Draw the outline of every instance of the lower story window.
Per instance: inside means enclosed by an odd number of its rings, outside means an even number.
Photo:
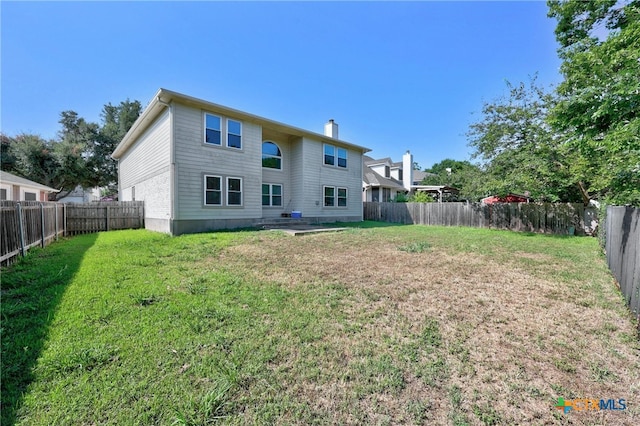
[[[218,176],[205,176],[205,205],[222,205],[222,178]]]
[[[227,204],[231,206],[242,206],[242,178],[227,177]]]
[[[347,188],[337,188],[337,203],[338,207],[346,207],[347,205]]]
[[[282,185],[278,184],[262,184],[262,206],[282,206]]]
[[[225,198],[227,206],[243,206],[242,197],[242,178],[236,177],[226,177],[211,175],[204,175],[204,205],[211,206],[221,206],[225,204]],[[226,193],[226,199],[224,196]]]
[[[324,206],[327,207],[331,207],[335,206],[335,187],[324,186]]]
[[[348,193],[347,188],[343,187],[324,186],[324,207],[347,207],[347,195]]]

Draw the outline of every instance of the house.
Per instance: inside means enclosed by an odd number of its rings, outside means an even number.
[[[504,203],[527,203],[531,201],[531,199],[528,195],[524,195],[514,194],[511,193],[504,196],[497,196],[497,195],[486,197],[481,199],[481,203],[485,204]]]
[[[459,193],[456,188],[440,185],[421,185],[422,180],[427,176],[426,172],[413,169],[413,156],[408,150],[403,156],[402,162],[392,162],[391,158],[374,159],[368,156],[364,156],[363,191],[363,202],[386,202],[394,200],[398,194],[411,194],[417,191],[430,193],[440,202],[448,196]]]
[[[12,174],[4,171],[0,171],[0,200],[19,201],[48,201],[48,197],[50,193],[56,193],[60,191],[58,190]]]
[[[119,200],[145,200],[145,228],[175,235],[213,230],[255,226],[270,220],[279,220],[292,214],[312,223],[362,220],[362,202],[360,197],[362,181],[362,156],[369,149],[338,139],[338,125],[332,120],[325,124],[324,134],[312,132],[207,101],[161,88],[113,152],[112,157],[118,161]]]
[[[396,198],[399,193],[405,194],[409,191],[403,185],[402,163],[393,163],[389,157],[377,160],[365,155],[363,158],[364,163],[363,182],[363,201],[388,202]]]
[[[85,203],[92,202],[100,200],[100,188],[97,187],[93,188],[84,188],[79,184],[74,190],[70,192],[65,196],[57,200],[58,202],[65,203]]]

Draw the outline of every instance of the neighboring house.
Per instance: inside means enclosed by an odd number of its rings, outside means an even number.
[[[529,203],[532,199],[526,195],[513,194],[511,193],[503,197],[497,196],[491,196],[481,199],[481,203],[485,204],[504,203]]]
[[[48,201],[48,194],[60,192],[58,190],[18,176],[12,174],[4,171],[0,171],[0,200],[21,201]]]
[[[427,176],[426,172],[413,169],[413,157],[409,150],[403,156],[402,162],[394,162],[388,157],[377,160],[364,155],[363,192],[363,201],[368,202],[374,201],[381,202],[386,202],[394,200],[398,194],[411,194],[417,191],[427,192],[433,194],[438,201],[442,202],[444,198],[449,195],[458,193],[458,189],[442,185],[421,185],[422,180]]]
[[[363,201],[384,202],[388,202],[396,198],[399,193],[405,194],[409,191],[404,187],[402,182],[403,176],[401,163],[393,163],[389,157],[377,160],[367,156],[363,156],[364,165],[363,178]]]
[[[87,189],[82,187],[83,186],[78,185],[75,189],[65,196],[57,200],[58,202],[65,203],[86,203],[100,200],[100,188],[91,188]]]
[[[301,215],[309,222],[362,221],[362,156],[369,149],[338,139],[338,125],[331,119],[325,126],[325,134],[315,133],[227,107],[167,90],[160,89],[111,155],[118,160],[119,200],[145,200],[145,228],[175,235],[219,229],[252,226],[289,215]]]

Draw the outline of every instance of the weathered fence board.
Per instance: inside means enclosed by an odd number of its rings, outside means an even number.
[[[464,203],[387,203],[365,202],[363,207],[364,219],[395,223],[452,226],[461,226],[502,229],[542,233],[566,234],[572,231],[582,235],[593,233],[593,223],[589,219],[593,217],[592,209],[586,208],[581,204],[498,203],[494,204]]]
[[[141,201],[132,201],[130,202],[112,202],[77,204],[66,204],[67,208],[66,235],[72,235],[122,229],[135,229],[143,227],[144,215],[144,203]]]
[[[620,289],[636,318],[640,319],[640,209],[631,207],[608,206],[606,214],[606,230],[605,245],[607,261],[610,269],[620,285]]]
[[[121,229],[143,228],[144,224],[144,205],[143,201],[125,202],[115,202],[76,204],[66,204],[47,202],[43,203],[35,201],[0,201],[0,263],[7,263],[20,255],[24,255],[29,248],[39,245],[43,247],[62,235],[75,235],[85,233]]]

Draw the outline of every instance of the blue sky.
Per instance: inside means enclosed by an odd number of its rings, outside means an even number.
[[[329,117],[338,122],[341,139],[371,148],[373,157],[391,156],[397,162],[408,148],[423,169],[446,158],[470,159],[466,136],[469,124],[480,119],[482,104],[506,94],[505,80],[517,83],[538,72],[538,81],[547,86],[561,82],[554,35],[555,21],[547,17],[545,2],[112,2],[1,2],[1,129],[4,134],[34,133],[50,139],[56,136],[60,111],[74,110],[89,121],[99,121],[103,104],[138,99],[145,105],[160,87],[169,89],[320,133]]]

